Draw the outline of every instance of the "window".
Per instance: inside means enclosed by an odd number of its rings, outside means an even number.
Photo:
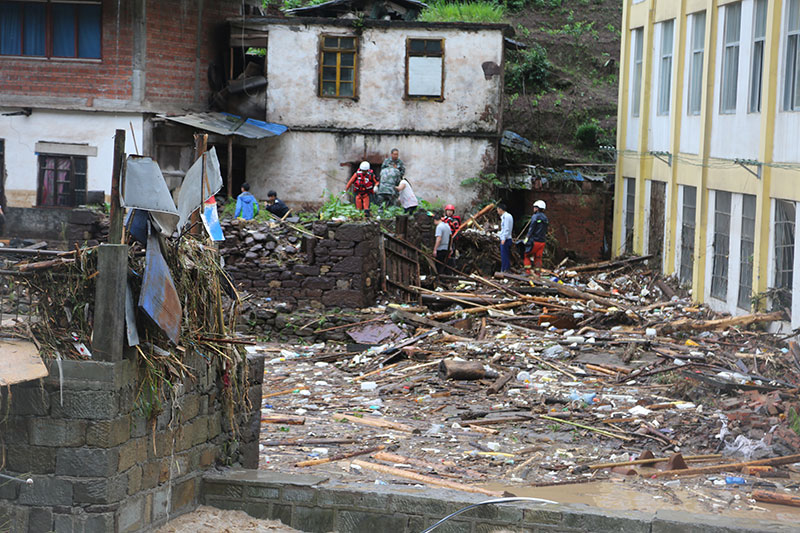
[[[731,192],[715,191],[715,209],[712,275],[711,286],[711,296],[724,301],[727,297],[729,252],[730,248]]]
[[[39,156],[39,172],[37,206],[63,206],[70,207],[85,204],[86,200],[87,168],[87,160],[85,156],[43,154]]]
[[[636,182],[635,178],[625,178],[625,251],[631,252],[633,249],[634,226],[635,216],[635,210]]]
[[[357,50],[355,37],[323,36],[321,41],[320,80],[320,97],[336,97],[351,98],[355,97],[356,69]]]
[[[741,2],[725,5],[724,40],[724,45],[722,71],[721,108],[721,113],[735,113],[736,110],[740,40]]]
[[[682,220],[681,231],[681,251],[679,276],[681,280],[686,283],[691,283],[693,278],[694,251],[695,233],[696,199],[696,187],[692,186],[682,186],[683,192]]]
[[[658,107],[658,115],[668,115],[670,110],[673,49],[674,20],[670,20],[662,23],[661,42],[661,55],[659,76]]]
[[[706,13],[703,11],[695,14],[692,17],[691,56],[690,63],[689,84],[688,115],[699,115],[701,109],[702,87],[704,52],[705,29]]]
[[[444,54],[444,39],[408,39],[406,49],[406,96],[414,98],[443,98]]]
[[[0,55],[97,59],[101,58],[101,3],[83,2],[79,3],[45,2],[0,1]]]
[[[643,51],[643,28],[632,29],[632,37],[634,54],[633,61],[632,107],[631,113],[633,117],[638,117],[640,113],[642,77]]]
[[[756,211],[756,196],[744,193],[743,197],[740,254],[740,270],[738,299],[737,304],[739,308],[749,311],[751,307],[754,243]]]
[[[800,0],[789,0],[788,7],[787,47],[786,64],[785,68],[784,107],[785,110],[800,110]]]
[[[795,239],[795,216],[796,207],[794,202],[783,200],[775,200],[774,248],[775,266],[774,286],[776,290],[772,304],[775,309],[787,308],[791,309],[792,301],[793,270]]]
[[[754,20],[753,43],[751,65],[749,96],[749,103],[748,110],[752,113],[757,113],[761,111],[762,87],[764,60],[764,52],[766,32],[767,8],[767,0],[755,0],[754,9]]]

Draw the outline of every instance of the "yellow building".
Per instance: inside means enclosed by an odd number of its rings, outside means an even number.
[[[792,329],[800,326],[800,253],[795,236],[800,200],[800,0],[624,0],[621,48],[614,234],[614,253],[653,253],[668,274],[675,274],[692,289],[693,298],[721,311],[739,314],[751,312],[753,297],[767,307],[790,309]]]

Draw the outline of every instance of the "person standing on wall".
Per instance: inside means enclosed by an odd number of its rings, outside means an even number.
[[[507,208],[505,204],[499,203],[496,208],[501,220],[501,226],[498,236],[500,240],[501,268],[501,272],[507,272],[510,270],[511,258],[512,234],[513,230],[513,218],[511,214],[507,212]]]
[[[381,171],[387,168],[393,168],[399,171],[400,177],[402,179],[405,173],[405,166],[403,161],[399,157],[399,151],[397,148],[393,148],[390,153],[390,157],[384,160],[381,166]]]
[[[531,257],[533,257],[533,261],[537,274],[542,266],[542,259],[546,241],[546,237],[549,226],[549,219],[544,213],[546,206],[545,202],[541,200],[536,200],[533,205],[534,214],[532,215],[527,236],[524,241],[525,245],[524,263],[526,274],[531,274]]]
[[[370,218],[370,197],[378,181],[373,171],[371,170],[369,162],[362,161],[357,171],[352,175],[345,188],[347,191],[352,185],[355,196],[355,204],[357,209],[364,211],[365,217]]]
[[[253,220],[258,213],[259,209],[258,201],[255,198],[249,191],[250,187],[248,183],[243,183],[241,186],[241,193],[237,198],[234,218],[241,218],[245,220]]]
[[[395,188],[399,192],[398,200],[400,204],[404,209],[406,215],[412,215],[418,206],[418,200],[407,178],[403,178]]]
[[[452,233],[450,227],[444,217],[442,216],[435,229],[435,242],[434,247],[437,263],[436,265],[438,274],[442,274],[448,271],[449,259],[450,249],[449,251],[449,246]]]

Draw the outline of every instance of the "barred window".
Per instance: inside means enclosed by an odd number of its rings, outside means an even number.
[[[635,214],[636,178],[625,178],[625,251],[632,252],[633,248]]]
[[[732,196],[730,192],[722,191],[715,191],[714,233],[711,290],[711,296],[724,301],[727,297],[730,239],[731,200]]]
[[[793,273],[795,238],[796,207],[795,202],[775,199],[774,247],[774,256],[775,260],[774,269],[774,288],[778,290],[772,303],[776,309],[787,308],[791,309],[792,303]]]
[[[754,243],[755,231],[756,207],[756,195],[743,194],[743,198],[740,251],[740,270],[738,300],[737,304],[739,308],[749,311],[751,306],[753,268]]]
[[[691,283],[693,278],[694,253],[695,233],[696,199],[696,187],[692,186],[682,186],[683,194],[682,216],[680,249],[681,249],[679,276],[681,281],[685,283]]]

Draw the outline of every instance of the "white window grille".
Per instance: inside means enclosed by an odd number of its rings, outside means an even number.
[[[773,302],[773,307],[777,309],[787,308],[791,310],[792,304],[793,267],[794,260],[796,207],[795,202],[783,200],[775,200],[774,249],[775,267]]]
[[[683,186],[683,199],[682,214],[681,237],[681,249],[680,270],[679,275],[682,282],[691,284],[693,275],[695,232],[696,200],[696,187],[692,186]]]
[[[626,195],[625,202],[625,250],[629,252],[633,251],[634,224],[635,218],[636,178],[625,178],[626,189],[625,190]]]
[[[766,32],[767,8],[767,0],[755,0],[754,5],[754,18],[753,41],[751,65],[749,97],[749,106],[748,108],[751,113],[757,113],[761,111],[762,90],[762,86],[764,62],[764,52]]]
[[[692,15],[692,28],[691,55],[689,79],[689,87],[688,110],[688,115],[699,115],[701,109],[702,87],[704,52],[705,28],[706,15],[705,10]]]
[[[724,301],[727,297],[727,293],[730,243],[731,192],[715,191],[714,235],[713,248],[713,260],[711,286],[711,296]]]
[[[796,110],[800,110],[800,0],[789,0],[787,10],[788,14],[787,35],[787,46],[784,87],[784,109],[792,111]]]
[[[633,61],[632,105],[631,114],[637,118],[640,114],[642,76],[643,54],[643,28],[632,29]]]
[[[669,20],[662,23],[660,55],[660,61],[658,101],[658,115],[668,115],[670,111],[672,71],[673,54],[674,20]]]
[[[756,210],[756,195],[743,194],[743,196],[740,253],[740,268],[739,285],[737,306],[742,309],[749,311],[751,307],[753,268],[754,245]]]
[[[736,109],[740,42],[741,10],[741,2],[725,5],[724,46],[722,72],[721,107],[721,113],[735,113]]]

